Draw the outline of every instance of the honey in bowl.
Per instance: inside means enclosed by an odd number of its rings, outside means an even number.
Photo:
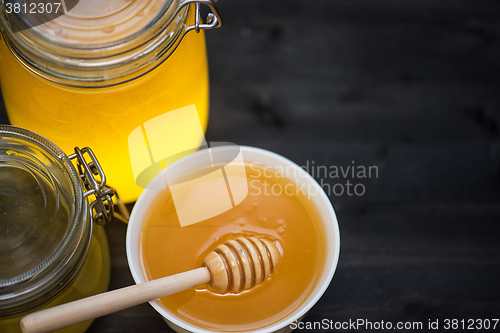
[[[241,236],[250,237],[266,237],[279,246],[282,254],[281,262],[275,273],[260,284],[248,290],[236,292],[219,293],[212,291],[205,285],[159,299],[161,306],[185,321],[200,328],[220,332],[247,331],[262,328],[273,324],[294,312],[306,299],[315,288],[324,271],[327,248],[325,231],[318,212],[303,190],[296,186],[294,182],[268,167],[264,169],[254,164],[245,168],[248,185],[248,195],[244,200],[233,208],[219,215],[198,223],[182,227],[177,216],[172,197],[168,191],[164,191],[156,197],[144,219],[141,229],[139,254],[145,276],[149,280],[189,270],[200,266],[204,257],[218,245]]]

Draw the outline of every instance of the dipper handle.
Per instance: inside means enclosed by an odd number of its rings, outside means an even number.
[[[249,289],[262,282],[276,270],[281,260],[281,253],[277,248],[276,244],[265,238],[246,237],[238,237],[218,246],[205,257],[202,263],[203,267],[186,272],[111,291],[32,313],[22,318],[21,325],[23,333],[42,333],[49,332],[115,312],[123,309],[188,289],[203,284],[209,283],[209,287],[215,292],[237,292]]]
[[[202,267],[197,269],[131,286],[96,295],[47,309],[32,313],[22,318],[21,323],[21,328],[24,333],[42,333],[49,332],[115,312],[149,301],[175,293],[200,285],[207,283],[211,280],[210,273],[206,267]]]

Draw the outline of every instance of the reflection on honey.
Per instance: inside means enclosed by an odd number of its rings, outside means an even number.
[[[285,317],[298,308],[316,285],[321,274],[326,255],[326,241],[325,232],[315,208],[290,180],[269,172],[269,167],[265,175],[260,168],[246,166],[249,186],[249,194],[241,203],[231,210],[202,222],[184,227],[180,227],[172,199],[167,191],[159,195],[145,219],[141,234],[140,251],[143,269],[148,280],[178,273],[199,267],[204,256],[218,245],[238,236],[262,236],[279,241],[283,248],[282,262],[275,274],[262,283],[249,290],[235,294],[230,293],[218,294],[208,290],[206,285],[162,298],[161,305],[188,322],[203,328],[219,332],[226,331],[244,331],[263,327],[271,324]]]

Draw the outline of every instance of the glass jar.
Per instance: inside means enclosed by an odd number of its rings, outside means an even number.
[[[11,124],[32,130],[48,138],[65,151],[83,143],[90,146],[100,158],[112,186],[117,189],[125,203],[136,200],[142,189],[136,185],[129,156],[128,137],[133,130],[156,116],[191,105],[195,105],[202,128],[206,129],[208,118],[208,71],[203,29],[219,28],[221,22],[212,0],[122,0],[108,1],[80,0],[77,5],[65,14],[44,24],[16,32],[15,21],[23,15],[7,15],[5,5],[0,17],[3,39],[0,43],[0,82],[7,113]],[[201,4],[207,5],[210,11],[205,22],[201,19]],[[181,141],[188,139],[200,144],[199,135],[187,133]],[[180,142],[166,142],[165,145],[175,146]],[[187,33],[193,30],[200,33]]]
[[[20,319],[30,312],[57,305],[106,291],[108,287],[110,271],[109,249],[102,223],[111,220],[113,213],[112,196],[114,191],[105,186],[106,179],[98,162],[90,149],[75,149],[75,153],[69,156],[45,138],[28,130],[10,126],[0,126],[0,333],[21,332]],[[84,332],[92,322],[88,321],[68,328],[61,332]],[[96,200],[89,203],[88,196],[96,195]],[[72,159],[76,159],[77,171],[72,163]],[[94,178],[93,173],[99,175]]]

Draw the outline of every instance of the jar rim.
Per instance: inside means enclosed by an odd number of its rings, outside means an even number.
[[[64,234],[51,254],[44,258],[37,264],[21,274],[16,275],[0,281],[0,314],[6,311],[10,314],[10,310],[31,301],[37,297],[45,299],[45,296],[49,297],[65,286],[79,268],[78,263],[82,262],[89,245],[87,239],[90,240],[90,223],[87,223],[87,215],[83,191],[79,176],[72,162],[63,151],[49,140],[31,131],[17,127],[6,125],[0,125],[0,141],[6,139],[17,139],[27,143],[35,144],[35,148],[40,149],[43,153],[47,153],[57,161],[70,182],[73,200],[67,204],[70,205],[67,227]],[[58,283],[60,287],[55,287]]]

